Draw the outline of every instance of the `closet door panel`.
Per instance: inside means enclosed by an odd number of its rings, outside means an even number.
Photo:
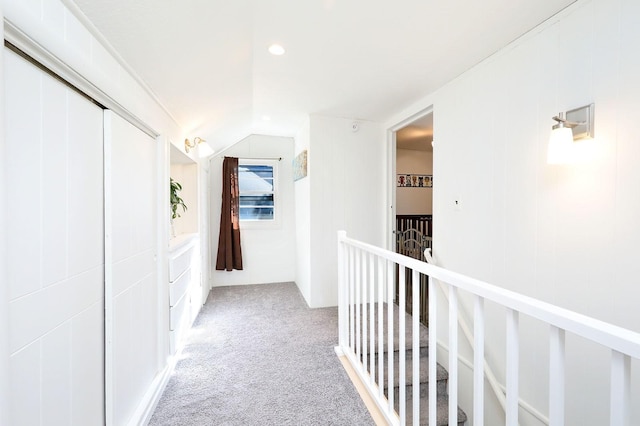
[[[103,199],[103,121],[102,110],[96,107],[87,109],[88,100],[78,96],[71,96],[69,100],[68,116],[69,128],[69,140],[74,142],[68,151],[69,161],[69,177],[68,181],[69,209],[69,271],[71,275],[83,272],[103,263],[104,257],[103,244],[93,244],[103,241],[104,226]]]
[[[72,367],[70,362],[72,353],[72,329],[70,321],[53,330],[42,338],[42,417],[47,420],[46,424],[57,425],[71,425],[71,411],[72,401],[70,392],[58,392],[57,389],[71,389],[72,381]]]
[[[6,215],[6,235],[9,242],[6,261],[10,300],[20,297],[38,290],[41,286],[40,267],[42,256],[40,249],[41,225],[41,168],[42,160],[41,145],[41,123],[42,119],[40,105],[42,86],[40,71],[12,53],[5,56],[5,95],[6,99],[5,140],[5,161],[7,210]]]
[[[68,148],[68,124],[67,119],[68,103],[67,88],[54,79],[44,78],[42,94],[42,110],[48,112],[42,116],[42,176],[47,178],[42,180],[42,253],[48,254],[42,258],[42,271],[43,287],[56,283],[64,279],[68,273],[67,254],[69,246],[67,236],[69,226],[68,219],[69,211],[67,186],[69,177],[67,156]]]
[[[7,155],[2,158],[2,169],[6,175],[8,206],[5,225],[9,284],[10,424],[104,424],[104,264],[103,112],[101,108],[24,58],[5,48],[4,55],[5,114]]]
[[[107,176],[109,186],[107,192],[107,233],[110,237],[107,241],[107,284],[106,294],[107,342],[112,342],[107,347],[107,418],[112,420],[114,424],[127,424],[150,387],[159,369],[156,361],[158,356],[159,311],[156,252],[156,244],[157,145],[156,140],[112,112],[105,111],[105,139],[108,165]]]

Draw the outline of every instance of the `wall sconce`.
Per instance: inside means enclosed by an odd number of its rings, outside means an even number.
[[[594,104],[591,104],[565,112],[561,112],[556,116],[551,118],[557,122],[552,128],[549,140],[547,158],[548,164],[564,164],[573,162],[576,158],[574,154],[575,147],[573,142],[594,137]]]
[[[197,148],[198,150],[199,157],[206,157],[211,155],[215,152],[211,148],[206,142],[207,141],[199,137],[195,137],[191,143],[188,138],[184,140],[185,150],[188,154],[190,149]]]

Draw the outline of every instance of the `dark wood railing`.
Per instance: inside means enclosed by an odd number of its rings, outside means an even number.
[[[396,229],[395,227],[397,233],[403,232],[410,229],[414,229],[420,232],[425,236],[432,237],[432,215],[396,215]]]
[[[431,247],[432,215],[400,215],[396,217],[396,252],[422,261],[427,261],[424,257],[424,250]],[[419,314],[420,320],[423,324],[427,325],[428,319],[428,277],[420,273],[420,310]],[[406,302],[405,311],[413,316],[412,309],[412,276],[406,273],[404,281],[406,296]],[[397,304],[399,293],[399,270],[396,264],[396,288],[395,295]]]

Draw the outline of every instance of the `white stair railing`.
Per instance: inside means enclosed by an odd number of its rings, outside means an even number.
[[[475,334],[461,314],[457,318],[460,329],[474,352],[474,363],[484,366],[483,370],[478,369],[474,371],[474,384],[480,388],[476,389],[478,393],[484,393],[484,382],[483,377],[487,380],[493,392],[503,411],[506,412],[506,397],[493,371],[487,362],[484,356],[484,329],[477,328]],[[474,324],[484,324],[484,299],[477,296],[474,299]],[[474,426],[484,426],[484,406],[480,405],[480,401],[474,401],[474,412],[477,418]],[[431,248],[424,250],[424,257],[428,263],[437,266],[437,262],[431,252]],[[446,285],[440,284],[440,289],[447,299],[448,304]],[[546,424],[549,424],[548,418],[538,418]]]
[[[405,360],[405,317],[402,309],[398,311],[397,322],[392,308],[393,290],[395,266],[399,266],[399,282],[404,283],[405,273],[412,273],[413,312],[418,312],[419,273],[429,276],[429,378],[429,424],[435,425],[437,416],[436,398],[437,394],[437,313],[440,301],[434,280],[438,280],[448,293],[449,324],[457,324],[449,329],[449,424],[457,425],[457,370],[458,360],[457,311],[459,292],[474,298],[473,326],[475,350],[473,364],[474,376],[474,425],[482,425],[484,420],[484,330],[485,326],[484,305],[487,300],[505,308],[507,328],[506,335],[506,404],[505,423],[509,426],[518,425],[519,382],[519,316],[523,314],[550,325],[549,349],[550,355],[549,388],[549,425],[564,425],[565,413],[565,333],[571,333],[599,344],[611,350],[610,426],[628,426],[630,403],[630,371],[631,359],[640,359],[640,334],[450,271],[445,269],[349,238],[343,230],[338,235],[339,281],[339,345],[335,350],[346,356],[390,425],[419,424],[420,402],[419,378],[420,328],[418,316],[413,314],[410,326],[412,333],[411,347],[413,363],[407,367]],[[412,413],[406,413],[406,368],[410,368],[413,388]],[[398,327],[399,372],[394,370],[394,330]],[[405,286],[400,284],[398,305],[404,308],[406,301]],[[399,387],[398,413],[396,411],[393,390],[396,376]]]

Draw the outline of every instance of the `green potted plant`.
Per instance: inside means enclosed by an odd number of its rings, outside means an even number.
[[[175,231],[173,225],[173,220],[179,217],[178,207],[182,208],[184,213],[187,209],[187,207],[184,202],[184,200],[177,193],[182,190],[182,185],[178,182],[170,178],[170,193],[171,215],[171,225],[172,236],[175,236]]]

